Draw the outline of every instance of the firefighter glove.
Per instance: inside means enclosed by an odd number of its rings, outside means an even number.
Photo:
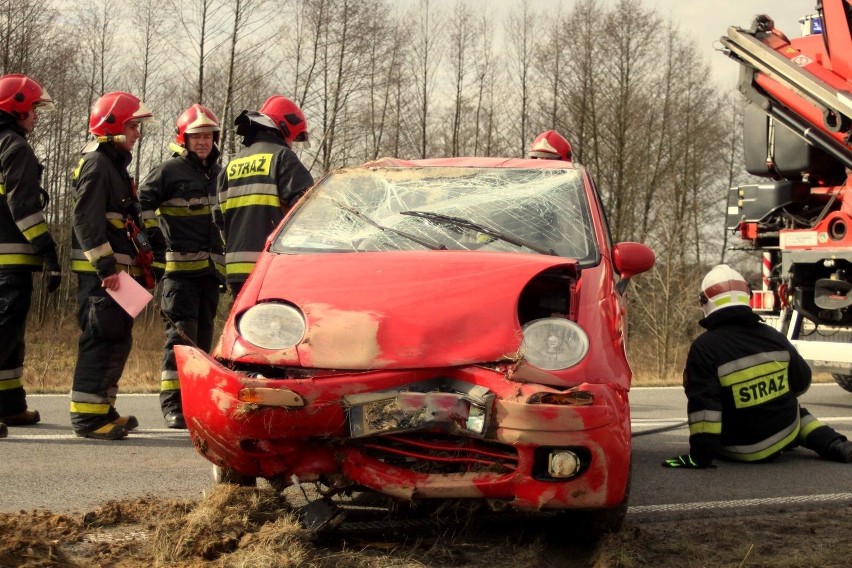
[[[663,461],[661,465],[668,468],[698,469],[702,469],[708,466],[702,466],[695,462],[689,454],[683,454]]]
[[[61,278],[62,278],[60,265],[56,257],[49,256],[44,259],[44,266],[47,277],[47,283],[46,285],[48,293],[53,293],[58,289],[61,283]]]

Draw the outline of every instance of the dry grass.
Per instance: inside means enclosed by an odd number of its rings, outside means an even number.
[[[852,522],[852,506],[806,511],[779,510],[758,515],[714,518],[628,520],[622,533],[606,536],[597,543],[576,541],[572,527],[532,522],[474,523],[453,530],[427,525],[411,530],[346,536],[346,532],[321,539],[300,527],[294,509],[268,487],[258,489],[221,485],[199,502],[163,501],[151,498],[109,503],[84,515],[57,515],[43,510],[0,515],[0,566],[81,567],[97,566],[194,568],[210,566],[223,567],[406,568],[459,566],[479,568],[555,567],[624,568],[690,567],[791,568],[805,567],[846,568],[852,555],[852,541],[846,537]]]
[[[23,378],[28,393],[66,393],[70,391],[77,354],[77,343],[80,332],[76,322],[70,319],[65,319],[52,325],[35,328],[31,325],[27,332],[27,354]],[[165,340],[163,323],[158,319],[141,317],[135,324],[133,333],[134,344],[120,383],[121,392],[159,392],[160,372],[163,345]]]

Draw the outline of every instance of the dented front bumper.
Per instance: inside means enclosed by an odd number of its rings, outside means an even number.
[[[557,403],[542,402],[541,393],[559,393],[550,387],[509,381],[501,370],[481,367],[340,373],[305,379],[255,378],[226,368],[202,351],[191,347],[175,346],[185,415],[195,448],[211,462],[244,475],[289,480],[294,474],[302,481],[320,479],[337,486],[361,486],[402,499],[431,498],[474,498],[494,500],[519,509],[616,507],[624,500],[630,466],[630,424],[627,391],[613,385],[583,384],[576,404],[556,396]],[[550,462],[555,451],[567,450],[582,460],[576,472],[565,478],[554,476]]]

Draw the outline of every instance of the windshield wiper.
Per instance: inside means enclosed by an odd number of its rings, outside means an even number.
[[[330,200],[338,207],[349,212],[370,225],[384,232],[390,232],[406,238],[431,250],[446,250],[446,246],[442,244],[437,244],[433,242],[427,241],[409,233],[395,228],[383,226],[372,219],[368,216],[354,208],[338,201],[334,199]]]
[[[427,211],[413,210],[399,212],[400,214],[423,218],[447,223],[459,227],[474,230],[519,247],[524,247],[541,254],[557,256],[557,253],[552,249],[547,249],[536,244],[520,238],[510,233],[497,230],[459,217]]]

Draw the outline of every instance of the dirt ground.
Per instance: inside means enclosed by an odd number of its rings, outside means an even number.
[[[61,515],[42,510],[0,515],[0,567],[181,567],[360,567],[487,567],[494,568],[556,566],[641,568],[652,567],[848,567],[852,558],[852,505],[814,511],[777,511],[757,516],[722,517],[710,520],[668,520],[632,522],[629,516],[622,531],[593,543],[578,540],[570,526],[559,526],[557,520],[484,522],[480,516],[459,517],[445,511],[424,520],[402,519],[394,523],[360,523],[363,530],[354,532],[345,524],[329,534],[305,531],[296,510],[272,490],[221,485],[199,502],[164,501],[153,498],[108,503],[94,511],[79,515]]]

